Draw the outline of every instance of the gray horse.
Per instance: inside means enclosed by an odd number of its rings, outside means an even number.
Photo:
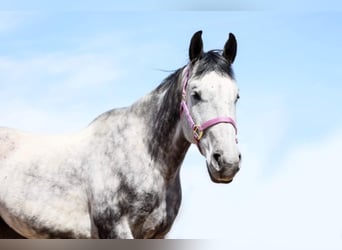
[[[189,63],[169,76],[153,91],[130,106],[125,108],[111,110],[97,117],[89,126],[75,134],[64,136],[51,136],[30,134],[7,128],[0,128],[0,217],[0,229],[4,236],[13,238],[22,236],[28,238],[163,238],[171,228],[179,209],[181,201],[180,168],[186,153],[191,143],[196,144],[202,155],[206,158],[207,168],[212,181],[219,183],[230,183],[239,169],[241,157],[236,140],[236,105],[239,95],[231,66],[236,56],[237,44],[234,35],[230,34],[223,50],[203,51],[202,32],[198,31],[192,37],[189,50]]]

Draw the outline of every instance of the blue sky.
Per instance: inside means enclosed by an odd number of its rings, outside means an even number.
[[[190,149],[182,168],[183,200],[180,214],[168,238],[224,238],[236,249],[335,249],[340,249],[342,245],[342,203],[340,199],[342,164],[340,153],[342,146],[342,89],[341,36],[342,12],[323,9],[325,11],[281,10],[254,11],[254,6],[242,11],[167,11],[157,8],[146,11],[135,9],[131,11],[115,6],[106,10],[74,5],[75,11],[65,11],[67,4],[39,8],[25,5],[7,6],[0,14],[0,125],[34,132],[55,133],[69,133],[85,127],[96,116],[111,108],[129,105],[156,87],[168,74],[165,70],[174,70],[186,64],[189,41],[194,31],[203,30],[204,49],[222,49],[230,31],[236,35],[238,42],[238,53],[234,66],[241,97],[237,110],[240,146],[243,156],[242,170],[231,185],[217,185],[210,182],[204,160],[195,147]],[[146,7],[154,2],[148,1]]]

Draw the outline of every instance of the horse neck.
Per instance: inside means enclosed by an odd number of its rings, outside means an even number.
[[[148,108],[146,118],[148,130],[148,151],[151,156],[152,160],[164,168],[163,171],[168,179],[176,173],[177,173],[181,164],[190,145],[190,144],[185,138],[181,129],[180,116],[180,106],[182,91],[181,77],[183,69],[179,69],[174,73],[164,80],[165,81],[145,99],[144,104]]]

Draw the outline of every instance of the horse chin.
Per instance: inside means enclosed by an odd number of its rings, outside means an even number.
[[[213,174],[212,171],[217,171],[212,169],[214,169],[214,167],[207,163],[207,169],[210,177],[213,182],[219,184],[228,184],[232,182],[233,181],[234,175],[224,176],[220,176],[222,175],[218,172],[215,173],[217,174]]]

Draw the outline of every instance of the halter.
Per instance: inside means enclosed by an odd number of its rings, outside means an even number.
[[[184,76],[182,82],[183,86],[182,93],[182,100],[180,105],[181,115],[184,111],[184,113],[189,124],[192,129],[194,139],[198,147],[200,152],[202,153],[199,143],[202,137],[205,130],[217,124],[222,123],[227,123],[231,124],[234,128],[235,132],[235,135],[237,135],[237,127],[235,121],[230,117],[219,117],[211,119],[199,125],[195,123],[191,115],[186,102],[186,89],[188,84],[190,72],[190,67],[189,65],[185,68],[184,72]],[[237,137],[235,140],[237,144],[238,142]]]

